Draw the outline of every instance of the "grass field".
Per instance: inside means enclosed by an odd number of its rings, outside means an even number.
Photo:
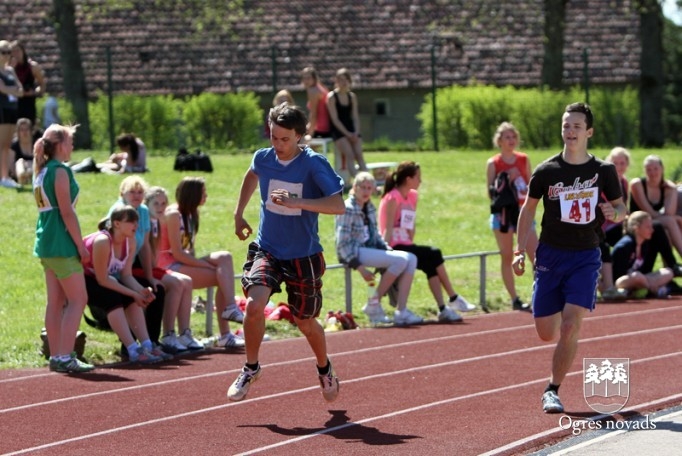
[[[417,243],[439,246],[445,255],[498,249],[488,226],[489,211],[485,186],[485,162],[493,152],[446,151],[410,153],[366,153],[367,162],[416,160],[421,164],[422,174],[416,238]],[[32,256],[37,211],[30,192],[0,189],[0,205],[2,209],[0,265],[0,368],[45,366],[45,360],[38,354],[41,344],[39,336],[43,323],[46,296],[43,272],[37,259]],[[212,159],[215,171],[211,174],[196,173],[207,178],[208,201],[201,211],[201,228],[197,240],[197,255],[217,250],[230,250],[235,257],[235,264],[240,267],[248,245],[235,237],[232,215],[242,178],[250,162],[251,155],[213,155]],[[81,189],[77,210],[84,235],[95,231],[97,223],[117,198],[121,177],[98,174],[77,174]],[[456,290],[472,302],[478,304],[479,289],[478,258],[447,261],[446,266]],[[80,328],[88,334],[86,357],[96,364],[117,361],[119,344],[114,333],[92,329],[83,322]],[[144,176],[148,183],[165,187],[173,199],[175,186],[184,174],[172,171],[173,157],[149,157],[148,164],[152,171]],[[487,293],[488,306],[494,311],[509,310],[510,304],[499,273],[499,256],[488,258]],[[345,309],[344,275],[341,269],[334,269],[325,274],[324,311]],[[417,313],[425,317],[435,318],[437,308],[429,292],[425,276],[418,271],[408,305]],[[334,245],[334,220],[332,216],[320,216],[320,235],[328,264],[337,263]],[[366,320],[360,309],[366,298],[366,288],[359,274],[353,272],[353,309],[359,324],[365,324]],[[298,332],[286,322],[268,322],[267,333],[276,338],[298,336]],[[642,159],[652,151],[633,150],[629,177],[640,176]],[[679,165],[679,150],[667,149],[653,152],[662,157],[669,170]],[[254,228],[258,226],[258,202],[255,194],[246,212],[246,218]],[[516,282],[520,295],[529,300],[532,277],[528,274]],[[204,314],[193,314],[192,327],[198,337],[204,336]],[[530,151],[529,155],[533,166],[557,151]],[[106,158],[106,153],[76,152],[74,162],[91,155],[99,162]],[[285,301],[285,295],[273,295],[273,302]],[[597,150],[593,154],[602,157],[609,151]]]

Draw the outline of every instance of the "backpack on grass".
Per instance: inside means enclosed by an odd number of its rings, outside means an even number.
[[[174,166],[174,171],[194,171],[213,172],[213,167],[209,156],[198,149],[192,154],[189,153],[186,148],[181,148],[176,156]]]

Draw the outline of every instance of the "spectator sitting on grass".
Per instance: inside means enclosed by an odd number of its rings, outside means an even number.
[[[106,162],[97,165],[101,172],[108,174],[137,173],[143,173],[147,171],[146,164],[146,148],[143,142],[133,134],[126,133],[117,137],[117,144],[120,148],[120,152],[112,154]]]
[[[627,234],[618,241],[612,250],[613,264],[613,270],[616,286],[628,290],[633,297],[644,297],[650,295],[660,297],[667,297],[670,291],[667,286],[673,280],[673,271],[666,267],[653,271],[654,265],[658,252],[655,248],[655,244],[650,242],[654,229],[651,215],[643,211],[634,211],[628,218],[626,224]]]

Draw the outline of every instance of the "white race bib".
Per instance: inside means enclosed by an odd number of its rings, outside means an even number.
[[[302,183],[295,183],[287,182],[275,179],[270,179],[268,187],[266,205],[266,209],[274,213],[287,216],[299,216],[302,214],[302,210],[297,208],[288,208],[284,206],[276,205],[270,198],[272,191],[279,189],[287,190],[292,198],[302,198]]]
[[[596,186],[591,188],[576,190],[567,190],[560,193],[559,197],[561,212],[561,221],[573,224],[587,224],[595,220],[598,203],[599,190]]]

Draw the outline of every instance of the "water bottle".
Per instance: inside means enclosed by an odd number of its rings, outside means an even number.
[[[376,292],[376,284],[375,280],[371,280],[367,282],[368,288],[368,301],[373,300],[371,299],[375,298]]]
[[[519,199],[524,199],[527,194],[528,190],[527,185],[523,177],[519,175],[514,181],[514,185],[517,191],[517,195]]]

